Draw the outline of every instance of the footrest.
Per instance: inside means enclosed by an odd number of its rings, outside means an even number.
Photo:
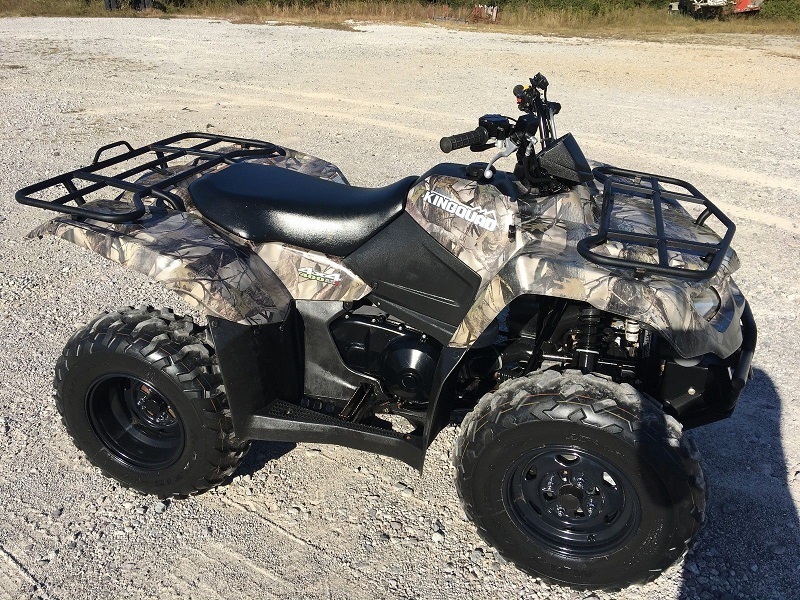
[[[308,408],[304,408],[295,404],[284,401],[277,400],[254,416],[263,417],[303,424],[332,426],[353,431],[368,432],[387,437],[405,440],[412,436],[391,430],[348,421],[341,418]]]

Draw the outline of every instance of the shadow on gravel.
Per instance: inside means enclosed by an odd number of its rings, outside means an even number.
[[[283,442],[253,441],[249,451],[242,462],[237,469],[233,476],[252,475],[264,467],[269,461],[274,460],[283,456],[296,448],[296,444],[292,442]]]
[[[800,522],[789,487],[798,465],[787,464],[781,432],[782,401],[772,381],[766,372],[756,369],[753,380],[747,385],[732,418],[693,431],[691,435],[701,450],[706,482],[709,488],[705,524],[683,566],[683,575],[679,599],[684,600],[780,599],[797,598],[796,577],[800,572]]]

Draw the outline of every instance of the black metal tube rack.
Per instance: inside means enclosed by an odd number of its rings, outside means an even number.
[[[605,267],[632,269],[638,275],[655,274],[699,280],[713,276],[720,268],[735,232],[735,225],[725,214],[692,185],[679,179],[605,166],[594,169],[593,174],[598,181],[603,184],[603,198],[598,233],[578,241],[577,250],[586,260]],[[671,238],[666,235],[662,207],[665,202],[678,203],[685,202],[704,206],[695,223],[702,226],[712,214],[725,226],[726,230],[719,242],[715,244],[686,239]],[[623,231],[611,228],[612,216],[619,195],[633,195],[650,199],[652,203],[655,226],[655,235]],[[658,264],[603,255],[592,251],[599,246],[614,241],[654,248],[658,254]],[[709,266],[704,269],[691,269],[669,265],[668,251],[678,251],[701,256]],[[687,193],[669,191],[663,188],[662,183],[684,189]]]
[[[194,132],[179,134],[134,150],[126,140],[113,143],[99,148],[91,165],[53,177],[21,189],[15,195],[16,200],[22,204],[69,214],[79,218],[88,218],[111,223],[129,222],[141,218],[146,210],[143,200],[148,197],[162,200],[177,210],[186,210],[182,199],[168,190],[182,180],[212,168],[221,163],[232,164],[247,157],[285,155],[285,150],[277,145],[264,141],[204,133]],[[131,209],[112,213],[85,207],[87,196],[108,188],[123,192],[133,192]],[[128,179],[133,177],[145,175],[152,172],[165,176],[149,186]],[[35,197],[46,190],[60,188],[66,192],[51,200],[45,200]],[[183,159],[184,163],[192,157],[196,157],[191,167],[176,173],[171,170],[177,160]],[[101,161],[103,153],[123,146],[127,151]],[[122,170],[113,175],[107,175],[99,172],[117,166]],[[219,143],[235,146],[224,151],[211,149]],[[141,157],[142,162],[133,166],[123,164]],[[83,187],[78,187],[78,182],[89,182]]]

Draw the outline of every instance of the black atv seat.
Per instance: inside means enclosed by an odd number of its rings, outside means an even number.
[[[348,256],[403,211],[408,191],[416,177],[409,177],[382,188],[365,188],[349,186],[297,172],[286,168],[242,162],[203,176],[189,185],[189,191],[200,214],[224,229],[253,242],[281,242],[339,257]]]

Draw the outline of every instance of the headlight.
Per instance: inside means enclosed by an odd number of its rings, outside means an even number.
[[[713,287],[709,287],[697,295],[693,297],[693,304],[696,311],[708,321],[710,321],[716,314],[719,310],[721,303],[721,299],[718,293]]]

